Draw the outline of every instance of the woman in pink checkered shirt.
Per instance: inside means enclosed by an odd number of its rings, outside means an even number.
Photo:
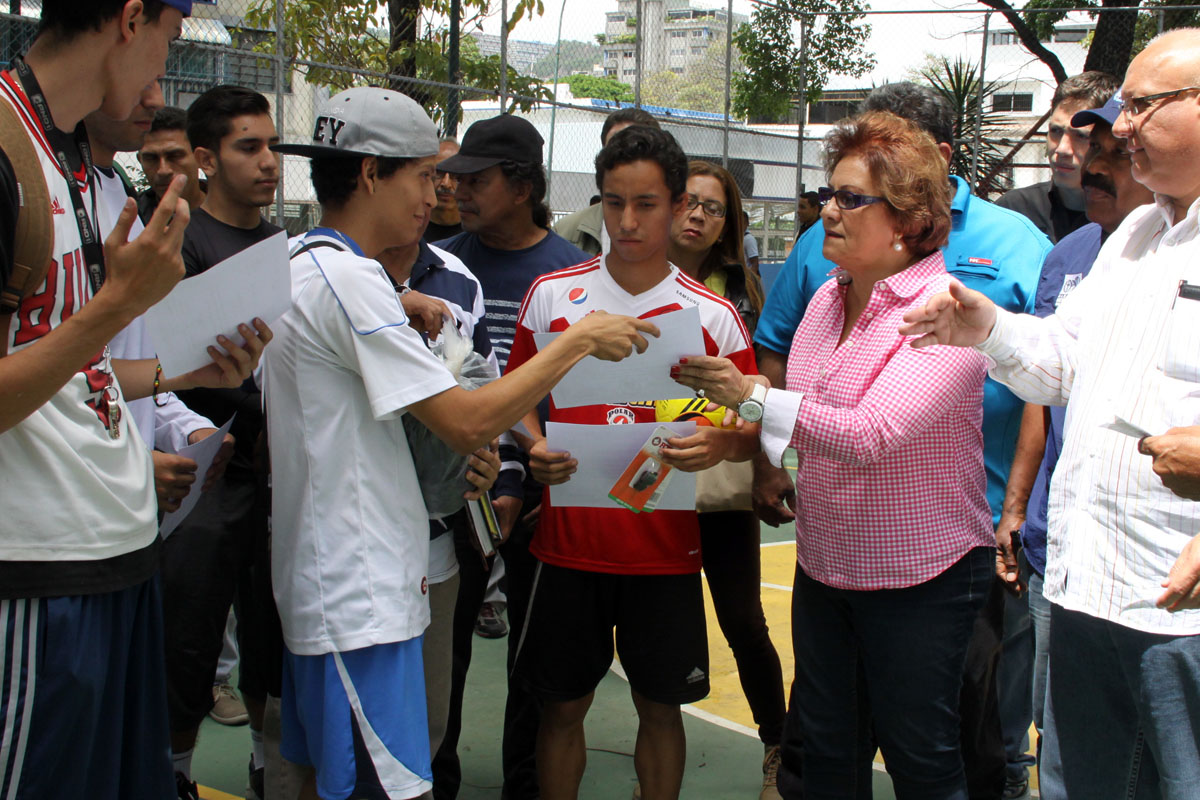
[[[822,189],[825,257],[837,264],[836,278],[817,291],[794,338],[788,364],[786,390],[763,388],[724,359],[688,358],[672,373],[680,382],[750,418],[761,415],[761,445],[776,465],[787,446],[797,449],[797,560],[792,609],[796,673],[795,693],[803,734],[803,782],[806,797],[859,797],[869,790],[875,741],[881,749],[898,798],[967,800],[968,795],[959,744],[958,698],[968,639],[993,577],[994,541],[986,493],[981,429],[985,359],[972,349],[943,347],[914,351],[897,332],[904,313],[947,287],[948,279],[940,251],[951,228],[950,189],[945,160],[932,138],[901,117],[875,111],[841,123],[828,137],[826,160],[831,188]]]

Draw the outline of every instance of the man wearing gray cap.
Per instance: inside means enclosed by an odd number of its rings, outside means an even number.
[[[484,446],[531,409],[576,362],[589,355],[615,361],[646,345],[642,333],[658,333],[650,323],[613,315],[597,316],[571,328],[525,368],[469,393],[464,390],[413,329],[383,268],[374,258],[385,249],[418,239],[435,201],[436,129],[419,105],[402,94],[378,88],[356,88],[337,93],[319,107],[311,143],[274,146],[277,151],[311,157],[313,185],[322,208],[321,226],[292,241],[292,308],[278,321],[277,351],[262,363],[273,474],[272,577],[285,640],[281,751],[287,760],[316,768],[305,785],[304,797],[334,800],[351,797],[410,798],[432,788],[421,637],[430,619],[427,597],[429,527],[401,417],[408,412],[463,455]]]
[[[550,213],[545,203],[546,183],[542,155],[543,139],[531,123],[518,117],[502,115],[474,123],[465,133],[458,153],[438,164],[438,170],[458,176],[456,195],[464,232],[435,244],[461,259],[481,283],[492,346],[503,371],[512,345],[518,312],[529,286],[540,275],[587,261],[589,256],[549,229]],[[499,548],[504,567],[509,619],[513,631],[521,631],[536,564],[528,549],[542,488],[529,477],[522,483],[522,455],[506,436],[500,442],[504,468],[493,492],[497,513],[508,540]],[[445,739],[434,761],[437,800],[456,798],[461,776],[456,750],[461,724],[462,692],[470,662],[474,625],[487,588],[488,575],[463,536],[456,541],[461,569],[454,638],[454,667],[450,714]],[[533,743],[539,724],[539,703],[519,682],[510,680],[505,713],[503,797],[509,800],[534,800],[538,795]],[[509,636],[509,666],[514,658],[520,636]]]

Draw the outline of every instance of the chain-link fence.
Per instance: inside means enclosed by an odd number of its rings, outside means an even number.
[[[796,233],[795,203],[801,191],[823,185],[822,140],[830,124],[851,113],[873,86],[908,79],[940,87],[958,109],[956,169],[984,196],[1049,178],[1043,135],[1053,93],[1061,77],[1081,72],[1092,45],[1105,38],[1104,17],[1124,21],[1138,43],[1162,28],[1195,22],[1200,6],[1170,5],[1174,0],[1144,0],[1143,5],[1168,4],[1169,8],[1091,12],[1083,8],[1043,19],[1031,13],[1014,18],[978,4],[932,0],[924,10],[902,0],[874,0],[871,12],[850,19],[852,29],[864,31],[860,54],[820,46],[832,15],[810,15],[790,22],[801,61],[824,59],[823,92],[814,103],[794,102],[781,120],[747,119],[737,111],[737,93],[745,68],[735,33],[755,14],[782,10],[767,0],[563,0],[547,3],[543,15],[526,14],[505,34],[499,21],[532,0],[431,0],[430,7],[396,0],[198,0],[171,52],[162,84],[167,103],[185,108],[200,92],[221,82],[256,88],[270,99],[281,139],[299,142],[312,136],[315,108],[332,87],[365,84],[389,85],[420,99],[448,133],[462,132],[474,121],[508,110],[528,118],[544,137],[550,204],[556,217],[586,206],[596,191],[592,166],[605,116],[621,105],[640,104],[677,137],[688,156],[725,164],[739,181],[763,261],[782,259]],[[312,226],[317,210],[305,159],[285,157],[274,216],[293,231]],[[5,58],[24,52],[36,31],[41,0],[8,0],[0,5],[0,44]],[[140,173],[131,155],[124,159],[135,179]],[[856,56],[869,67],[851,71]]]

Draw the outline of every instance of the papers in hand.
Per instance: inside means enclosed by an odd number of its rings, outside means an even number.
[[[1100,426],[1137,439],[1141,439],[1153,435],[1139,426],[1126,420],[1119,416],[1114,416],[1112,421],[1104,424]]]
[[[609,492],[654,430],[659,427],[669,428],[679,437],[694,435],[696,428],[695,422],[641,423],[610,425],[588,425],[548,422],[546,426],[547,448],[553,452],[569,451],[578,464],[577,470],[567,482],[549,487],[551,502],[556,507],[620,508],[619,504],[609,496]],[[695,473],[675,471],[657,503],[657,510],[695,510]]]
[[[196,482],[191,485],[190,489],[177,510],[165,515],[160,526],[161,537],[165,540],[193,509],[201,497],[201,488],[205,477],[219,451],[225,436],[229,431],[236,414],[234,414],[223,426],[214,433],[196,443],[180,449],[177,454],[196,461]]]
[[[684,309],[653,317],[651,321],[660,329],[660,337],[646,336],[648,347],[644,353],[635,353],[620,362],[611,362],[589,357],[576,364],[554,389],[551,395],[555,405],[560,408],[597,404],[660,400],[687,394],[689,390],[672,380],[669,373],[682,357],[704,355],[705,351],[698,307]],[[540,351],[561,333],[534,333],[535,342]]]
[[[166,377],[174,377],[208,365],[212,361],[206,348],[211,345],[216,346],[216,337],[221,333],[239,345],[245,340],[236,327],[257,317],[270,324],[291,307],[291,283],[286,234],[281,232],[240,252],[200,274],[179,282],[169,295],[145,312],[146,324]]]

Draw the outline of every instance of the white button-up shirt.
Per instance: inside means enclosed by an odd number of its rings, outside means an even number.
[[[1045,597],[1058,605],[1142,631],[1165,634],[1200,634],[1200,609],[1171,613],[1154,606],[1170,569],[1187,542],[1200,531],[1200,504],[1174,496],[1153,472],[1151,457],[1138,453],[1138,439],[1105,426],[1119,418],[1156,435],[1172,427],[1200,424],[1200,301],[1180,295],[1184,282],[1200,286],[1199,200],[1191,205],[1186,218],[1174,225],[1171,203],[1160,196],[1155,204],[1136,209],[1106,241],[1091,272],[1049,318],[1042,319],[999,311],[994,329],[979,349],[995,362],[990,374],[1027,401],[1048,405],[1068,404],[1063,450],[1050,487]]]

